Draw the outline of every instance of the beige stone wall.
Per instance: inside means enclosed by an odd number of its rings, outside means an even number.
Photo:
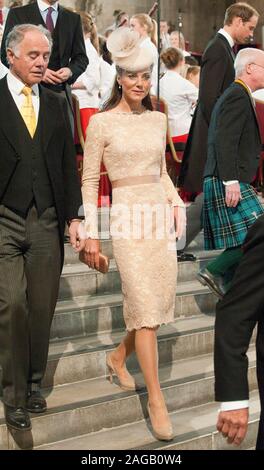
[[[177,26],[178,18],[178,9],[181,8],[183,21],[183,33],[190,42],[190,48],[193,50],[203,50],[209,39],[213,36],[215,31],[214,26],[218,28],[222,25],[223,17],[227,2],[223,0],[161,0],[161,17],[170,21]],[[102,4],[103,12],[97,19],[98,31],[103,32],[107,26],[111,25],[113,21],[112,12],[116,9],[122,9],[131,15],[137,12],[147,12],[153,4],[155,0],[97,0],[98,4]],[[61,0],[61,3],[67,6],[74,7],[76,1],[70,0]]]
[[[226,8],[236,0],[161,0],[161,17],[168,20],[177,26],[179,8],[182,10],[183,32],[186,38],[190,43],[190,49],[196,51],[202,51],[210,39],[223,24],[224,13]],[[147,12],[153,4],[155,0],[97,0],[97,4],[102,5],[102,14],[96,18],[99,32],[103,33],[107,26],[111,25],[113,22],[112,12],[116,9],[121,9],[127,12],[131,15],[137,12]],[[264,0],[248,0],[261,14],[259,25],[255,35],[257,42],[262,43],[262,29],[264,25]],[[76,0],[61,0],[60,3],[71,8],[75,8],[76,4]]]

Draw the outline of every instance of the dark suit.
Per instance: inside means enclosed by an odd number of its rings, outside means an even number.
[[[57,39],[54,45],[50,59],[50,63],[54,64],[51,69],[56,70],[63,67],[70,67],[72,74],[67,83],[70,84],[74,83],[79,76],[85,71],[88,64],[88,59],[86,55],[80,17],[79,15],[64,8],[59,5],[58,19],[53,34]],[[5,45],[7,34],[15,25],[28,23],[38,25],[40,24],[46,27],[36,2],[22,7],[18,7],[10,10],[6,23],[2,40],[1,55],[2,62],[7,66]]]
[[[244,86],[239,83],[234,82],[222,95],[217,102],[212,114],[208,135],[208,154],[204,172],[204,176],[216,176],[222,181],[238,180],[239,182],[248,183],[252,182],[256,174],[261,147],[261,141],[257,119],[252,98]]]
[[[59,95],[40,86],[40,105],[37,129],[33,139],[29,134],[4,78],[0,82],[1,105],[0,110],[0,145],[1,151],[0,166],[0,361],[3,371],[3,397],[6,404],[17,407],[24,407],[27,389],[31,383],[40,383],[45,371],[48,351],[50,327],[58,295],[59,281],[63,260],[63,239],[65,220],[78,217],[78,212],[81,205],[81,196],[76,166],[74,147],[72,139],[65,100]]]
[[[257,449],[264,449],[264,287],[264,215],[261,215],[249,230],[244,245],[244,253],[229,290],[222,300],[217,304],[215,330],[215,352],[214,356],[215,368],[215,397],[217,401],[226,401],[247,400],[249,396],[248,375],[248,359],[246,355],[254,327],[258,323],[258,331],[256,343],[257,357],[257,374],[261,406],[261,412],[257,444]]]
[[[213,108],[217,100],[229,85],[233,82],[235,74],[234,71],[234,55],[226,38],[221,34],[216,34],[215,38],[208,45],[203,55],[201,65],[201,73],[198,104],[193,118],[184,154],[179,181],[179,186],[191,192],[198,192],[202,191],[204,166],[207,158],[207,143],[208,129]]]

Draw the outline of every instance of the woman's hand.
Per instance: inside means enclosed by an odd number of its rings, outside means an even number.
[[[185,207],[175,206],[174,209],[174,216],[176,228],[176,238],[180,240],[184,234],[186,230],[186,209]]]
[[[84,248],[85,256],[87,260],[89,267],[93,268],[94,269],[99,269],[99,258],[100,244],[98,239],[86,239]]]

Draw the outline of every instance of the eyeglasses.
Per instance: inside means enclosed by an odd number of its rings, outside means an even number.
[[[250,64],[258,66],[264,69],[264,66],[261,65],[256,63],[252,63]]]

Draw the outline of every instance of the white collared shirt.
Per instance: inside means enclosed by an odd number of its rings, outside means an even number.
[[[52,18],[54,26],[55,28],[58,17],[58,10],[59,2],[56,2],[56,3],[52,5],[48,5],[48,4],[41,0],[37,0],[38,7],[40,11],[40,13],[43,19],[45,24],[46,24],[46,18],[48,13],[48,9],[51,7],[53,9],[52,14]]]
[[[160,81],[160,95],[166,102],[168,106],[169,128],[172,137],[180,136],[189,133],[192,117],[191,113],[194,105],[196,104],[198,97],[198,90],[192,83],[181,76],[177,71],[167,70],[165,74]]]
[[[231,48],[235,45],[235,41],[234,40],[227,31],[223,28],[222,28],[217,32],[220,34],[224,36],[227,40]]]
[[[22,92],[23,87],[24,89],[25,84],[9,71],[7,75],[7,85],[10,92],[18,109],[20,110],[22,106],[25,99],[25,95]],[[38,120],[40,101],[39,96],[39,88],[37,84],[36,84],[32,86],[32,100],[35,113],[36,117],[36,120]]]

